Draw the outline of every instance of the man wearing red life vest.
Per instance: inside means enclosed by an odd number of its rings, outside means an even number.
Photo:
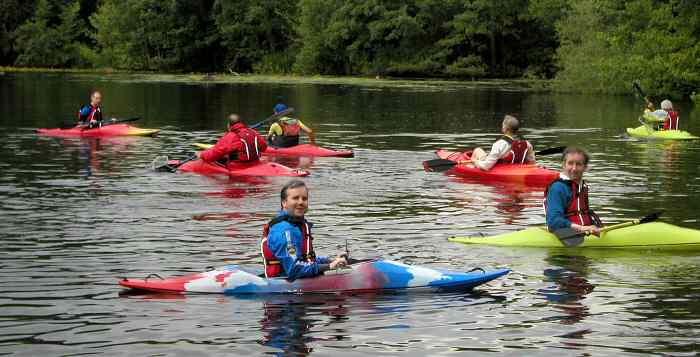
[[[261,248],[266,277],[270,278],[283,276],[291,281],[301,278],[317,276],[328,270],[347,265],[346,257],[340,255],[332,260],[326,257],[316,256],[313,246],[313,237],[311,233],[312,224],[305,219],[305,213],[308,208],[308,188],[302,180],[292,180],[281,189],[281,212],[264,227]]]
[[[678,112],[674,110],[672,102],[669,100],[665,100],[661,102],[661,107],[667,114],[663,124],[663,130],[679,130],[679,119]]]
[[[484,171],[489,171],[496,163],[515,164],[535,164],[535,157],[532,145],[526,140],[521,139],[516,136],[520,125],[518,119],[510,115],[506,115],[503,121],[501,131],[504,135],[493,144],[491,149],[488,153],[480,147],[474,149],[469,159],[464,161],[460,161],[460,163],[470,163]]]
[[[559,178],[551,183],[545,191],[545,204],[546,221],[549,231],[553,232],[563,228],[571,228],[579,232],[598,234],[602,223],[598,217],[589,206],[588,187],[583,179],[583,175],[588,166],[589,156],[584,150],[578,148],[570,147],[563,152],[563,169]]]
[[[92,128],[101,126],[103,118],[102,116],[101,99],[101,93],[98,91],[93,91],[90,96],[90,104],[82,106],[79,110],[78,115],[78,125]]]
[[[264,138],[256,131],[247,127],[240,119],[237,114],[231,114],[228,119],[228,132],[212,147],[200,153],[199,156],[202,160],[210,163],[217,162],[225,164],[229,166],[239,163],[251,163],[259,160],[262,153],[266,150],[267,146]]]

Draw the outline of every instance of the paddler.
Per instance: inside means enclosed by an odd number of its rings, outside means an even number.
[[[312,224],[304,218],[309,204],[309,190],[302,180],[292,180],[281,189],[281,209],[277,216],[270,221],[264,228],[261,244],[261,250],[266,277],[270,278],[284,276],[290,281],[320,275],[326,271],[347,265],[347,261],[345,255],[339,255],[332,260],[327,257],[316,256],[313,246],[313,237],[311,233]]]
[[[203,161],[211,163],[216,162],[227,165],[234,165],[240,163],[250,163],[258,161],[267,147],[265,140],[258,132],[247,127],[238,114],[230,114],[228,118],[227,133],[212,147],[197,154]]]
[[[674,110],[672,102],[667,99],[661,102],[661,106],[662,110],[666,111],[667,115],[664,121],[663,126],[663,130],[679,130],[679,117],[678,112]]]
[[[291,147],[299,145],[299,137],[302,132],[306,133],[311,144],[315,146],[315,136],[313,131],[298,119],[287,116],[283,116],[278,119],[278,121],[270,126],[268,134],[268,140],[269,144],[275,147]],[[279,103],[273,107],[274,114],[280,113],[288,109],[288,108],[285,104]]]
[[[583,178],[584,173],[587,169],[590,157],[586,151],[575,147],[567,147],[563,154],[563,167],[559,178],[551,183],[545,191],[545,198],[544,203],[548,230],[553,232],[563,228],[571,228],[579,232],[598,234],[602,223],[596,214],[590,209],[588,196],[589,190]]]
[[[496,141],[488,153],[480,147],[474,149],[469,160],[460,161],[461,164],[470,163],[481,170],[488,171],[497,163],[516,164],[535,164],[535,154],[532,146],[528,141],[516,136],[520,126],[519,120],[515,117],[511,115],[505,115],[502,125],[501,131],[503,136]]]
[[[90,104],[85,105],[80,108],[78,112],[78,125],[85,127],[93,128],[102,126],[102,113],[101,102],[102,96],[99,91],[93,91],[90,96]]]

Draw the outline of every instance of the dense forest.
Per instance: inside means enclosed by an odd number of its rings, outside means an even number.
[[[683,97],[700,89],[700,0],[284,0],[0,0],[0,65],[11,66],[65,68],[108,68],[141,71],[353,75],[407,77],[559,79],[553,83],[561,90],[613,93],[629,92],[632,80],[639,79],[651,93]]]

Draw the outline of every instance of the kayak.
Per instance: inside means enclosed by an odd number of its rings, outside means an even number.
[[[633,137],[646,138],[656,139],[671,140],[688,140],[699,139],[699,137],[692,134],[686,131],[680,130],[662,130],[660,131],[654,130],[649,127],[645,125],[643,125],[636,128],[627,128],[626,130],[629,135]]]
[[[700,231],[676,226],[661,222],[650,222],[616,229],[601,233],[600,237],[589,235],[584,238],[584,242],[575,248],[630,249],[690,250],[700,250]],[[547,248],[564,247],[559,239],[545,228],[536,227],[489,237],[478,236],[474,237],[454,237],[448,238],[449,241],[467,244],[479,244],[497,246],[522,247],[543,247]]]
[[[349,158],[354,157],[354,152],[350,150],[333,150],[310,144],[300,144],[292,147],[281,148],[270,146],[263,152],[264,155],[275,156],[299,156],[322,157],[344,157]],[[211,144],[195,143],[194,146],[200,149],[207,149],[213,146]]]
[[[323,275],[289,281],[285,277],[265,278],[261,269],[243,267],[236,265],[229,265],[216,269],[201,273],[163,279],[158,276],[144,279],[130,279],[124,278],[119,281],[120,285],[128,288],[156,292],[187,293],[249,294],[310,293],[366,292],[403,289],[437,291],[467,291],[477,286],[498,278],[509,273],[510,269],[500,269],[489,271],[455,272],[408,265],[388,260],[372,260],[351,265],[343,269],[328,271]]]
[[[531,164],[503,164],[497,163],[494,167],[487,171],[482,170],[470,164],[458,164],[448,171],[448,173],[468,178],[471,178],[486,182],[491,181],[520,183],[529,186],[540,186],[544,187],[559,177],[559,172]],[[463,153],[459,152],[448,151],[440,149],[436,151],[437,156],[442,159],[454,161],[466,160],[471,156],[471,152],[467,152]]]
[[[58,137],[102,137],[125,136],[154,136],[161,130],[157,129],[145,129],[136,127],[126,124],[111,124],[96,128],[89,129],[77,127],[66,129],[55,128],[51,129],[44,128],[36,129],[35,132],[39,135]]]
[[[234,168],[227,167],[217,164],[208,163],[198,158],[197,160],[189,161],[179,166],[177,169],[183,172],[191,172],[206,175],[248,176],[284,176],[299,177],[308,176],[310,172],[303,170],[290,168],[281,164],[259,161],[252,163],[238,163]],[[178,166],[180,162],[177,160],[171,160],[167,163],[172,166]]]

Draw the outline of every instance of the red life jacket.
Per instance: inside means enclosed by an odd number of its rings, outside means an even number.
[[[230,130],[237,134],[242,144],[238,151],[230,154],[229,159],[233,161],[246,162],[259,160],[263,151],[265,150],[267,145],[262,137],[254,130],[246,127],[245,124],[239,122],[233,125]]]
[[[572,223],[585,226],[591,225],[602,226],[602,223],[598,216],[590,208],[589,203],[588,192],[589,192],[587,184],[584,182],[579,186],[575,181],[558,178],[558,179],[549,184],[544,193],[544,199],[545,213],[547,209],[546,204],[547,195],[550,187],[556,182],[561,182],[567,185],[572,190],[572,198],[565,212],[566,218]]]
[[[672,110],[667,112],[668,114],[666,119],[664,122],[664,130],[678,130],[679,128],[679,119],[678,112]]]
[[[514,140],[513,138],[503,135],[500,140],[504,140],[510,144],[511,148],[508,154],[498,160],[498,163],[515,164],[522,164],[526,162],[527,158],[527,154],[529,146],[527,140]]]
[[[283,274],[283,269],[280,262],[268,246],[268,236],[271,227],[281,222],[286,221],[300,228],[302,235],[302,252],[297,259],[306,262],[313,262],[317,258],[313,246],[313,238],[311,234],[311,224],[304,219],[303,222],[299,223],[289,216],[285,215],[274,218],[267,224],[263,227],[263,234],[261,242],[261,250],[266,277],[270,278],[279,276]]]

